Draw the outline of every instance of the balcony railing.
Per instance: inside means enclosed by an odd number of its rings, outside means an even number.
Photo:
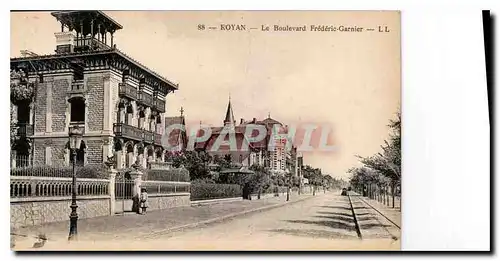
[[[122,137],[139,141],[142,141],[144,138],[144,134],[143,130],[139,129],[139,128],[122,123],[115,123],[114,126],[114,132],[116,136],[118,136]]]
[[[114,132],[116,136],[144,142],[149,144],[153,144],[161,146],[161,141],[162,135],[157,133],[156,133],[133,126],[123,123],[114,123]]]
[[[164,113],[165,111],[165,101],[157,99],[156,100],[156,108],[159,112]]]
[[[137,90],[136,88],[128,84],[124,83],[119,83],[119,95],[123,96],[136,100],[138,99]]]
[[[34,135],[34,131],[33,126],[32,124],[22,123],[18,123],[17,126],[17,134],[18,136],[27,137]]]
[[[110,49],[111,47],[104,43],[92,37],[88,37],[84,38],[75,38],[74,40],[76,49],[81,49],[89,51],[96,50]]]
[[[155,104],[153,102],[153,96],[149,94],[142,91],[142,92],[139,96],[139,102],[140,102],[145,105],[150,107],[154,107]]]
[[[85,122],[83,121],[71,121],[69,124],[69,129],[70,129],[75,126],[78,126],[80,131],[83,133],[81,134],[85,134]]]
[[[153,144],[154,140],[154,133],[146,130],[144,130],[144,142],[149,144]]]
[[[162,135],[157,133],[154,133],[154,144],[160,146],[162,145]]]
[[[83,94],[85,92],[85,88],[84,81],[82,80],[76,80],[71,83],[70,95],[71,94]]]

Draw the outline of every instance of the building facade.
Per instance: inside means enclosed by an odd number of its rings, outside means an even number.
[[[286,144],[290,141],[285,137],[288,132],[288,128],[281,123],[269,117],[259,122],[255,117],[250,121],[246,121],[242,118],[237,126],[234,116],[231,101],[229,101],[222,127],[211,127],[211,135],[206,142],[200,142],[195,144],[197,150],[205,151],[212,156],[224,157],[226,155],[231,155],[231,161],[234,163],[239,163],[243,166],[259,165],[268,168],[272,174],[283,174],[290,173],[297,176],[297,151],[295,146],[291,145],[289,149]],[[267,132],[265,137],[262,141],[254,142],[249,142],[250,137],[246,137],[246,128],[248,124],[260,125],[264,126]],[[224,140],[226,144],[221,145],[215,149],[212,149],[217,139],[221,134],[224,128],[230,129]],[[229,135],[234,135],[236,141],[236,145],[232,150],[228,144],[229,140]],[[244,143],[248,144],[248,150],[241,150]],[[256,137],[259,133],[252,133],[252,137]],[[203,133],[198,133],[197,137],[203,136]]]
[[[178,89],[178,85],[164,78],[119,50],[114,43],[113,34],[123,27],[101,11],[65,11],[50,13],[61,23],[61,31],[55,33],[56,41],[55,54],[11,58],[10,63],[11,71],[23,75],[35,89],[35,94],[29,102],[14,105],[14,110],[22,113],[13,116],[19,131],[13,154],[20,155],[29,159],[29,164],[69,165],[71,160],[68,143],[68,135],[70,127],[77,125],[83,130],[83,138],[77,153],[77,164],[98,164],[106,161],[108,157],[115,156],[117,168],[129,167],[137,160],[146,168],[147,161],[164,160],[165,150],[162,145],[162,132],[164,128],[162,124],[166,108],[165,97]],[[13,155],[13,166],[22,157]]]

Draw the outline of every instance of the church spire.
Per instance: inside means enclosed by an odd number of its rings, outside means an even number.
[[[232,109],[230,97],[229,96],[229,100],[226,115],[224,121],[224,126],[229,125],[234,125],[235,123],[233,111]]]

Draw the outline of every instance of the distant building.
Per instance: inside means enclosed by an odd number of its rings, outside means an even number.
[[[14,152],[13,163],[14,168],[17,160],[28,159],[26,164],[70,165],[71,160],[68,144],[68,133],[71,126],[79,125],[84,132],[76,160],[78,164],[90,164],[106,162],[108,156],[115,155],[118,168],[131,166],[137,159],[145,167],[148,159],[162,161],[166,152],[161,143],[162,127],[166,105],[165,99],[168,94],[177,90],[178,86],[117,49],[114,43],[114,33],[123,27],[101,11],[64,11],[50,13],[60,22],[61,30],[55,33],[56,41],[55,54],[43,55],[34,55],[10,59],[10,70],[26,74],[29,82],[34,83],[36,95],[31,101],[15,105],[19,113],[15,116],[21,130],[18,134],[28,139],[20,139],[14,148],[24,148]]]
[[[205,151],[214,156],[223,157],[230,154],[232,163],[239,163],[243,166],[250,166],[255,164],[267,167],[272,173],[279,174],[291,173],[297,176],[297,155],[295,146],[291,146],[291,150],[286,150],[287,139],[282,137],[273,137],[273,126],[279,127],[277,133],[282,135],[287,133],[288,129],[279,122],[269,117],[259,122],[255,117],[252,121],[247,121],[241,119],[240,124],[236,126],[231,101],[229,101],[222,127],[211,127],[211,136],[206,142],[199,142],[195,144],[195,148],[199,151]],[[263,125],[267,131],[266,137],[262,141],[256,142],[249,142],[249,137],[245,137],[246,128],[248,124]],[[236,142],[236,146],[231,149],[229,145],[222,145],[218,148],[212,149],[217,139],[225,129],[230,129],[229,134],[225,137],[224,141],[230,141],[229,135],[234,135]],[[241,151],[244,142],[249,145],[248,151]],[[197,137],[203,136],[203,131],[199,131]],[[257,129],[251,136],[254,137],[257,135]],[[274,138],[274,142],[269,142],[273,140]]]
[[[183,110],[181,107],[181,116],[165,117],[165,131],[169,131],[168,137],[166,132],[164,139],[167,139],[163,143],[164,147],[169,151],[174,152],[181,152],[186,150],[188,139],[186,132],[185,118],[183,114]],[[184,126],[184,129],[179,128],[180,125]]]
[[[205,151],[210,155],[214,157],[216,156],[222,158],[227,155],[230,155],[232,163],[237,163],[243,166],[250,166],[256,163],[256,154],[257,150],[253,144],[248,142],[248,140],[245,136],[245,128],[242,126],[235,126],[235,122],[231,102],[229,101],[225,117],[223,122],[223,126],[219,127],[211,127],[211,136],[205,141],[195,143],[195,150],[200,151]],[[227,131],[223,141],[226,143],[216,147],[217,146],[216,142],[219,137],[224,135],[223,131]],[[236,142],[233,148],[228,144],[233,134]],[[200,137],[204,135],[204,131],[200,130],[197,135]],[[244,145],[249,143],[248,150],[242,149]]]

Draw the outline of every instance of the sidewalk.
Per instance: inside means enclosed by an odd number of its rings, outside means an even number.
[[[358,194],[354,194],[357,196],[362,199],[367,203],[384,215],[401,228],[401,212],[398,206],[399,206],[400,202],[396,199],[395,204],[396,208],[392,208],[392,201],[390,205],[391,206],[384,205],[384,204],[377,201],[378,200],[371,199],[367,197],[363,197]]]
[[[78,239],[82,241],[105,240],[130,240],[135,238],[146,237],[163,232],[167,234],[170,229],[182,227],[186,226],[193,227],[200,223],[214,222],[220,218],[240,213],[244,214],[253,210],[257,211],[263,208],[268,208],[277,207],[283,204],[291,203],[313,197],[310,195],[293,195],[287,203],[285,197],[280,197],[248,201],[250,200],[227,202],[209,205],[180,207],[149,212],[145,215],[130,214],[83,219],[78,221]],[[11,232],[29,237],[17,236],[10,236],[16,241],[16,245],[20,245],[22,241],[28,241],[32,244],[37,240],[33,237],[43,233],[50,241],[67,240],[69,225],[68,221],[45,224],[40,226],[21,228]]]

